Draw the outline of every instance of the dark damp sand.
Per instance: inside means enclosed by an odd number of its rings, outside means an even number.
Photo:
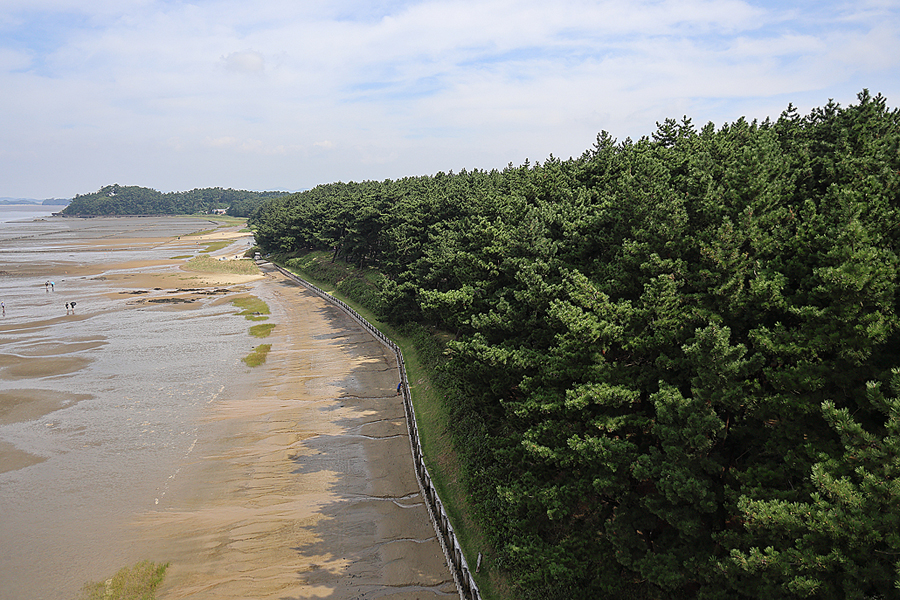
[[[227,384],[205,401],[189,451],[156,470],[169,475],[150,485],[156,498],[112,523],[70,523],[72,532],[59,531],[59,539],[78,544],[80,530],[104,529],[104,560],[78,572],[98,581],[111,575],[109,554],[120,557],[116,568],[144,559],[171,563],[159,599],[185,598],[389,598],[398,600],[455,597],[456,592],[415,482],[402,406],[395,394],[398,373],[393,356],[342,312],[272,272],[255,279],[164,271],[153,275],[143,263],[141,273],[103,275],[108,295],[122,302],[177,296],[202,302],[227,302],[233,295],[251,293],[268,302],[276,328],[268,339],[253,341],[273,345],[264,366],[222,375]],[[0,357],[0,380],[15,386],[29,371],[62,373],[79,368],[79,350],[103,348],[103,339],[83,339],[60,344],[35,343],[10,357]],[[24,387],[0,397],[0,420],[26,421],[83,400],[77,393],[66,396]],[[42,580],[30,573],[33,581],[7,585],[0,577],[0,598],[28,598],[21,590],[34,591],[33,598],[71,598],[81,582]],[[0,465],[16,470],[40,460],[0,440]],[[212,300],[195,288],[225,287],[229,291]],[[0,547],[6,553],[29,540],[2,539]],[[199,304],[160,305],[153,310],[190,310]],[[162,239],[141,239],[142,244],[167,243]],[[84,274],[106,273],[94,264]],[[47,573],[53,573],[52,556],[47,556]],[[142,288],[140,295],[122,294],[136,288]]]
[[[415,481],[402,406],[395,394],[397,377],[396,362],[387,350],[345,315],[315,296],[300,289],[275,272],[255,291],[270,304],[277,327],[265,342],[273,345],[255,391],[218,402],[211,408],[194,456],[172,479],[157,509],[138,518],[151,559],[173,563],[159,599],[283,598],[389,598],[399,600],[449,597],[456,593]]]

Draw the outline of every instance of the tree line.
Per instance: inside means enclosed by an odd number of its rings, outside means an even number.
[[[96,192],[76,196],[61,213],[70,216],[135,215],[163,215],[208,214],[218,210],[225,210],[228,215],[239,217],[247,217],[267,199],[283,196],[288,193],[274,191],[262,192],[217,188],[199,188],[188,191],[163,193],[151,188],[113,184],[103,187]]]
[[[380,181],[334,183],[264,202],[249,219],[262,249],[286,258],[315,249],[381,274],[377,306],[384,318],[450,332],[444,371],[454,383],[448,392],[458,452],[464,457],[468,490],[496,550],[494,565],[508,572],[521,598],[887,598],[900,596],[900,344],[898,312],[898,247],[900,232],[900,112],[864,90],[851,107],[830,102],[802,117],[792,105],[777,119],[695,127],[689,119],[665,120],[651,136],[618,142],[604,132],[581,157],[510,167]]]

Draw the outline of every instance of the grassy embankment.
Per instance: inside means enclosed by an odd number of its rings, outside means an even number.
[[[179,218],[193,218],[209,222],[217,226],[215,228],[231,227],[239,225],[246,225],[247,217],[236,217],[218,214],[214,215],[204,214],[198,214],[196,215],[178,215]],[[187,235],[200,235],[214,231],[216,229],[204,230],[206,231],[195,232]]]
[[[169,563],[159,564],[148,561],[143,561],[131,567],[126,567],[120,570],[111,578],[103,582],[90,582],[84,585],[78,600],[154,600],[156,590],[163,580]]]
[[[329,252],[313,252],[302,256],[278,261],[283,266],[350,305],[368,321],[391,339],[401,348],[406,366],[410,389],[427,467],[453,525],[471,570],[475,571],[478,554],[484,554],[481,570],[475,577],[484,600],[502,600],[510,597],[501,572],[491,568],[492,553],[485,535],[476,519],[474,508],[470,505],[463,480],[463,468],[453,448],[449,414],[438,386],[436,369],[443,358],[443,348],[450,335],[443,332],[429,331],[417,325],[400,328],[391,326],[379,320],[373,310],[377,303],[376,284],[381,275],[373,269],[360,270],[341,262],[331,263]]]

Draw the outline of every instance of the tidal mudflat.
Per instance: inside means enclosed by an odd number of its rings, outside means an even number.
[[[0,325],[0,599],[73,599],[84,582],[106,579],[121,567],[143,560],[171,563],[159,598],[447,598],[456,594],[415,483],[401,405],[395,396],[397,369],[391,354],[341,312],[271,271],[245,277],[183,271],[184,262],[220,240],[213,255],[235,257],[251,242],[246,234],[195,219],[142,218],[138,219],[60,219],[0,225],[0,298],[6,311]],[[248,334],[253,323],[240,316],[232,301],[250,294],[269,304],[273,329],[265,341]],[[264,364],[251,369],[240,360],[262,342],[272,345]]]

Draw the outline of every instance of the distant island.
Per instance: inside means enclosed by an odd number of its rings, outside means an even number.
[[[0,200],[0,205],[25,205],[29,204],[40,205],[66,205],[70,203],[71,199],[61,198],[56,198],[41,200],[26,198],[22,198],[2,197]]]
[[[241,217],[249,216],[264,200],[289,195],[287,191],[265,191],[261,192],[218,188],[193,189],[189,191],[163,193],[151,188],[114,184],[106,186],[95,192],[76,196],[60,214],[64,216],[126,216],[203,214],[221,213]]]

